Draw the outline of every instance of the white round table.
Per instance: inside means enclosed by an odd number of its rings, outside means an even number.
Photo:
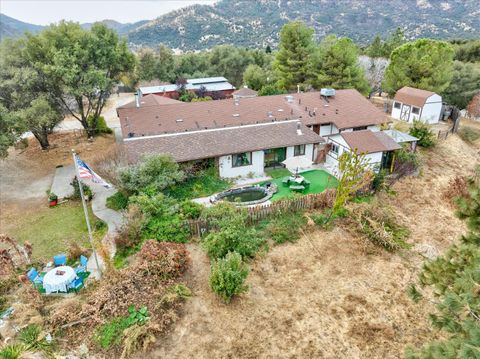
[[[75,271],[72,267],[66,266],[60,266],[55,268],[54,268],[47,272],[43,279],[43,286],[46,293],[59,292],[68,292],[68,286],[76,277]],[[60,275],[56,272],[65,272]]]

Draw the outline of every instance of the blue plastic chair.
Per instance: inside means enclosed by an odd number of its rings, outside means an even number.
[[[79,277],[77,277],[69,286],[69,288],[75,290],[76,292],[83,287],[83,278]]]
[[[35,268],[31,268],[27,274],[27,276],[32,283],[36,284],[40,284],[43,282],[43,278],[39,274]]]
[[[62,255],[57,255],[53,257],[54,265],[57,266],[61,266],[66,265],[67,260],[67,256],[64,254],[60,254]]]
[[[88,261],[88,258],[82,255],[80,257],[80,263],[75,270],[76,273],[86,272],[87,265]]]

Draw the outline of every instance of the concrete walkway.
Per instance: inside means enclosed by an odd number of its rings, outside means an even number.
[[[70,184],[75,176],[75,169],[73,165],[57,167],[55,173],[52,185],[50,191],[58,196],[59,201],[72,196],[74,192],[73,188]]]
[[[115,242],[115,238],[118,232],[124,223],[124,218],[121,213],[106,207],[106,199],[116,193],[116,189],[112,187],[108,189],[96,183],[90,183],[88,184],[94,193],[94,196],[91,202],[92,210],[96,217],[97,217],[106,223],[108,227],[108,232],[102,240],[102,244],[107,248],[111,258],[115,255],[116,249]],[[100,276],[93,254],[89,258],[87,265],[87,270],[91,272],[94,277],[98,279]],[[101,256],[97,255],[98,261],[101,269],[104,270],[104,262]]]
[[[112,259],[116,251],[115,241],[115,237],[124,222],[124,217],[121,213],[106,207],[106,202],[107,198],[116,193],[116,188],[110,188],[108,189],[100,185],[87,180],[86,183],[92,190],[94,194],[91,204],[92,210],[95,216],[105,222],[108,228],[108,232],[102,240],[102,243],[108,251]],[[73,165],[64,167],[57,168],[55,174],[52,187],[52,191],[56,193],[61,198],[60,196],[70,191],[73,192],[73,188],[70,183],[75,175]],[[88,260],[87,266],[87,270],[92,273],[92,277],[99,278],[99,273],[93,253]],[[97,255],[100,268],[104,269],[104,263],[101,256]]]

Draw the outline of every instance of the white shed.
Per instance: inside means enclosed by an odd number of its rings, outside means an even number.
[[[440,119],[442,108],[442,97],[434,92],[408,87],[403,87],[402,89],[398,90],[394,98],[391,116],[396,119],[402,120],[410,123],[416,120],[431,124],[438,123]]]

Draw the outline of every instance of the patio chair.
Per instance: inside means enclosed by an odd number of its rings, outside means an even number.
[[[55,266],[61,266],[66,265],[67,261],[67,258],[65,254],[61,254],[53,257],[53,261]]]
[[[289,177],[285,177],[282,179],[282,183],[284,186],[288,186],[290,181]]]
[[[27,274],[27,276],[32,283],[36,285],[42,284],[43,280],[43,276],[38,273],[36,269],[32,267]]]
[[[83,278],[79,277],[78,277],[69,285],[69,289],[71,289],[77,292],[82,288],[84,284],[83,282]]]
[[[87,266],[88,258],[82,255],[80,257],[80,263],[75,270],[75,271],[77,274],[82,272],[86,272]]]

